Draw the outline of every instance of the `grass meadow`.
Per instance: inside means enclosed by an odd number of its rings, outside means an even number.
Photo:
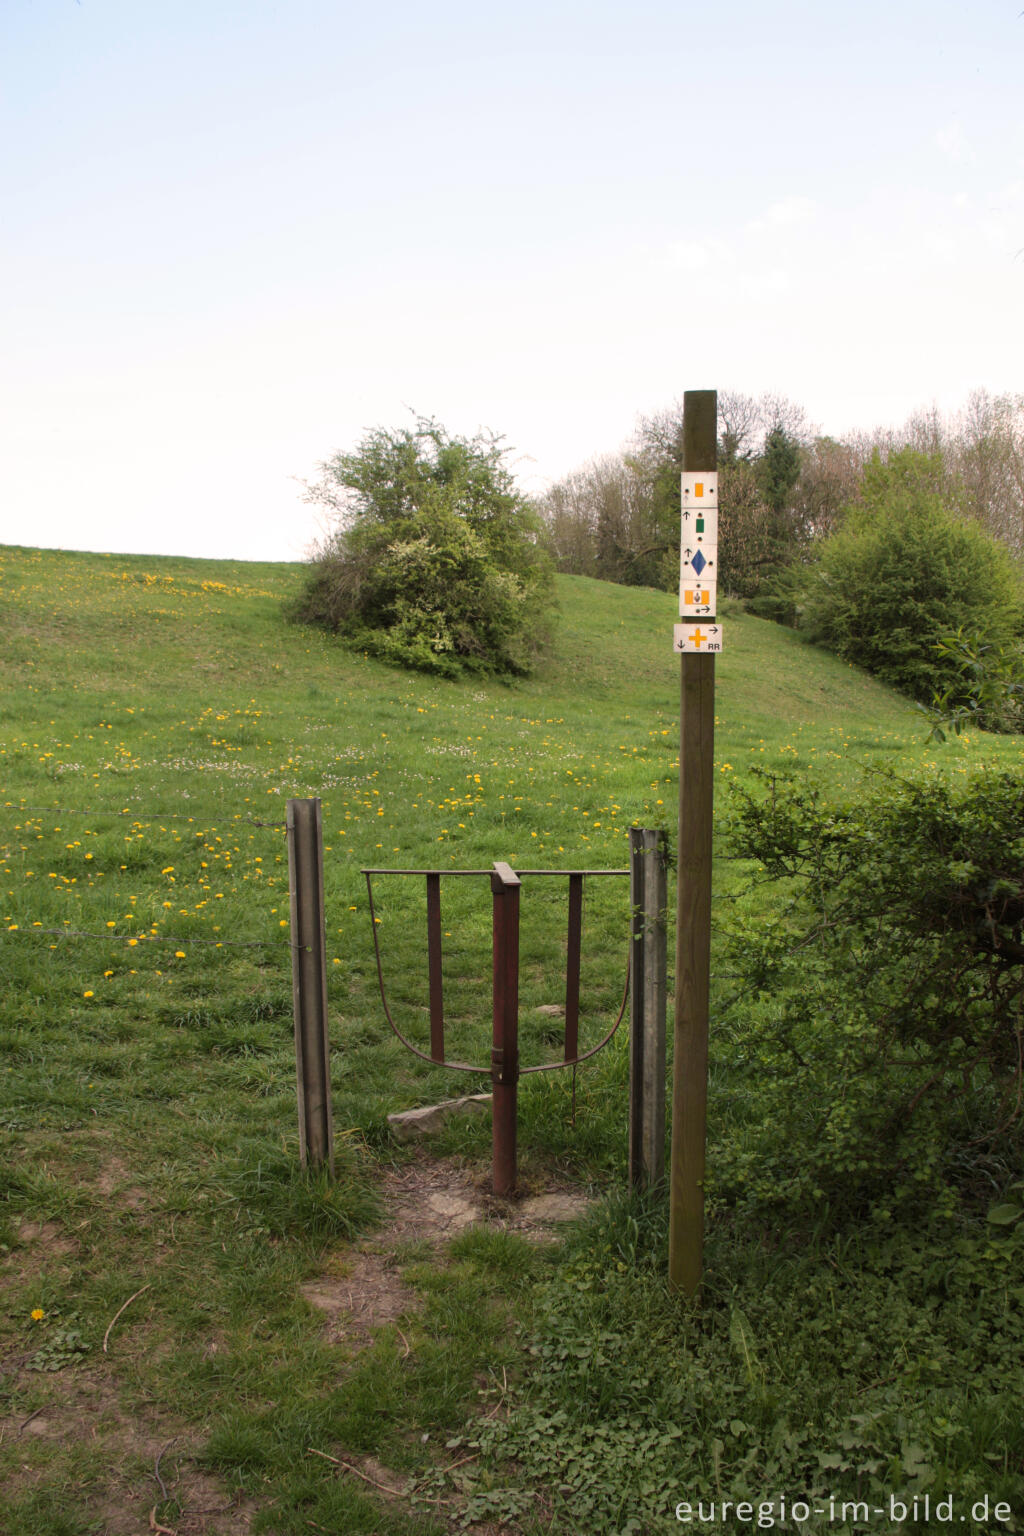
[[[964,1529],[1022,1529],[1024,1511],[1020,1247],[994,1243],[983,1221],[917,1228],[787,1229],[712,1204],[704,1307],[667,1296],[664,1202],[626,1196],[627,1047],[623,1032],[572,1084],[562,1072],[525,1078],[520,1089],[520,1171],[524,1191],[575,1187],[597,1197],[591,1216],[559,1241],[540,1245],[499,1227],[466,1231],[442,1249],[407,1243],[386,1256],[408,1303],[356,1345],[333,1341],[300,1286],[355,1265],[382,1220],[384,1182],[440,1157],[487,1182],[489,1121],[461,1122],[424,1151],[391,1142],[387,1114],[488,1085],[417,1061],[388,1032],[378,997],[364,867],[625,869],[631,825],[676,828],[679,663],[671,652],[672,595],[560,577],[556,639],[536,676],[515,685],[440,682],[391,670],[281,616],[302,578],[299,566],[58,552],[0,548],[0,1137],[0,1417],[4,1536],[98,1536],[147,1530],[436,1536],[474,1522],[482,1532],[657,1532],[679,1529],[679,1501],[764,1500],[761,1528],[808,1529],[779,1500],[865,1500],[870,1513],[834,1511],[830,1531],[930,1529],[921,1500],[947,1494]],[[1019,767],[1021,739],[978,737],[929,746],[921,715],[903,700],[782,628],[728,613],[717,679],[716,778],[720,815],[750,766],[814,772],[837,798],[858,794],[878,768],[958,775],[985,761]],[[322,798],[337,1180],[298,1171],[285,810],[289,796]],[[486,879],[442,882],[449,1052],[486,1064],[490,1029],[490,893]],[[526,879],[523,897],[521,1053],[526,1064],[558,1054],[550,1019],[536,1009],[561,1002],[565,884]],[[427,1044],[425,894],[420,880],[381,875],[373,887],[384,967],[397,1021]],[[630,923],[626,880],[586,882],[581,1045],[595,1043],[618,1010]],[[755,1139],[775,1106],[751,1037],[740,1058],[713,1037],[708,1167],[724,1137]],[[716,936],[743,874],[725,858],[716,866]],[[1011,1506],[1009,1517],[974,1514],[982,1499]]]

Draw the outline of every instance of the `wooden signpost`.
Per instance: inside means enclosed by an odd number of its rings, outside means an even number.
[[[674,1050],[670,1174],[669,1282],[672,1288],[696,1296],[702,1277],[710,966],[710,923],[712,850],[715,653],[721,651],[721,625],[715,622],[717,567],[717,392],[691,391],[684,394],[684,460],[682,494],[680,612],[685,621],[675,627],[674,648],[681,656],[680,766]]]

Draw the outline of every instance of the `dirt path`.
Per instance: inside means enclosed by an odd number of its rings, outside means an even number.
[[[8,1495],[33,1493],[45,1468],[47,1446],[62,1457],[77,1447],[88,1453],[89,1474],[75,1496],[86,1503],[94,1536],[137,1536],[164,1531],[170,1536],[246,1536],[259,1504],[230,1495],[224,1483],[201,1469],[200,1458],[207,1431],[154,1407],[127,1412],[120,1401],[114,1360],[95,1351],[48,1370],[29,1369],[32,1350],[1,1362],[8,1389],[29,1384],[46,1399],[36,1411],[0,1414],[0,1441],[9,1470]],[[320,1273],[300,1285],[301,1295],[323,1315],[324,1339],[342,1347],[348,1360],[370,1344],[378,1330],[419,1309],[419,1296],[402,1281],[401,1267],[410,1251],[427,1249],[443,1264],[447,1242],[471,1227],[484,1225],[540,1242],[554,1238],[561,1223],[581,1217],[590,1202],[580,1191],[554,1190],[515,1201],[498,1200],[490,1193],[488,1169],[473,1173],[459,1159],[421,1156],[414,1163],[382,1173],[383,1224],[363,1239],[331,1251]],[[59,1223],[23,1220],[18,1230],[20,1263],[38,1271],[73,1263],[78,1246]],[[339,1475],[355,1476],[384,1499],[405,1497],[408,1482],[367,1455],[338,1461]],[[130,1184],[127,1170],[114,1162],[101,1173],[100,1186],[105,1195],[135,1210],[145,1197]],[[173,1499],[183,1512],[165,1527],[156,1518],[156,1511]],[[501,1536],[498,1527],[475,1527],[480,1536]]]

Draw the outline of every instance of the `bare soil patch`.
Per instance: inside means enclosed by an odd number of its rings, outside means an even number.
[[[75,1254],[78,1250],[78,1243],[68,1235],[61,1223],[52,1220],[36,1221],[23,1217],[15,1228],[19,1244],[31,1252],[35,1263],[41,1262],[45,1264]]]
[[[434,1160],[421,1160],[407,1168],[384,1175],[383,1196],[389,1215],[376,1240],[389,1246],[427,1241],[435,1246],[471,1226],[484,1225],[518,1233],[535,1241],[555,1237],[559,1224],[584,1216],[592,1201],[583,1191],[566,1186],[517,1199],[496,1198],[490,1187],[491,1168],[471,1169],[454,1157]]]
[[[177,1536],[246,1536],[258,1505],[232,1497],[225,1485],[200,1467],[200,1455],[207,1433],[202,1425],[189,1426],[156,1409],[125,1411],[118,1393],[114,1366],[94,1352],[86,1361],[49,1373],[26,1370],[30,1349],[0,1361],[8,1392],[38,1409],[31,1413],[21,1406],[0,1416],[0,1471],[10,1498],[18,1499],[47,1485],[54,1452],[76,1446],[83,1479],[81,1491],[69,1493],[69,1507],[94,1522],[95,1536],[136,1536],[160,1528]],[[457,1158],[423,1159],[382,1175],[385,1222],[368,1240],[333,1255],[322,1273],[302,1286],[302,1295],[322,1313],[326,1338],[354,1353],[365,1347],[381,1327],[401,1324],[419,1308],[418,1294],[401,1279],[403,1255],[425,1247],[441,1258],[450,1239],[477,1225],[518,1232],[532,1241],[551,1240],[561,1223],[581,1216],[590,1202],[584,1193],[568,1188],[551,1189],[516,1200],[496,1200],[490,1189],[490,1168],[468,1166]],[[82,1247],[74,1232],[58,1221],[22,1219],[16,1226],[17,1244],[3,1264],[8,1278],[73,1266]],[[151,1202],[128,1163],[105,1146],[90,1172],[92,1186],[116,1210],[143,1211]],[[346,1457],[338,1475],[356,1475],[383,1498],[402,1498],[408,1481],[369,1457]],[[502,1526],[478,1526],[479,1536],[502,1536]]]
[[[234,1499],[224,1484],[201,1469],[198,1453],[207,1436],[202,1426],[188,1426],[154,1409],[124,1409],[116,1383],[117,1362],[102,1355],[98,1334],[86,1359],[53,1369],[29,1369],[34,1357],[50,1336],[43,1328],[26,1332],[0,1361],[0,1375],[9,1411],[0,1415],[0,1476],[7,1500],[16,1501],[49,1486],[56,1455],[73,1451],[83,1484],[64,1493],[68,1511],[90,1521],[96,1536],[138,1536],[160,1525],[180,1536],[240,1536],[249,1530],[256,1505]],[[71,1274],[89,1240],[59,1220],[22,1218],[14,1224],[16,1243],[0,1264],[6,1285]],[[140,1212],[152,1203],[133,1168],[102,1139],[82,1136],[74,1146],[77,1175],[114,1211]],[[112,1335],[114,1342],[131,1315],[118,1322]],[[23,1404],[39,1404],[31,1413]]]
[[[560,1224],[581,1217],[590,1205],[589,1196],[567,1187],[529,1196],[517,1201],[496,1198],[489,1188],[490,1170],[472,1170],[455,1158],[420,1160],[408,1167],[384,1173],[382,1193],[387,1214],[383,1227],[351,1252],[335,1256],[326,1270],[300,1288],[305,1298],[324,1313],[327,1338],[357,1347],[368,1342],[377,1328],[395,1322],[418,1305],[415,1293],[403,1283],[399,1270],[402,1250],[425,1245],[438,1251],[450,1238],[479,1225],[517,1232],[532,1241],[551,1240]]]
[[[401,1332],[401,1320],[419,1306],[417,1294],[403,1283],[400,1272],[402,1251],[427,1246],[439,1256],[448,1240],[473,1227],[487,1226],[517,1233],[532,1241],[550,1241],[561,1224],[584,1216],[591,1202],[586,1193],[565,1186],[513,1200],[495,1198],[490,1188],[491,1170],[469,1168],[456,1158],[421,1159],[409,1166],[384,1173],[381,1184],[386,1217],[382,1227],[350,1253],[336,1255],[326,1270],[300,1288],[306,1299],[325,1314],[324,1326],[327,1339],[357,1349],[369,1342],[377,1329],[391,1323]],[[386,1499],[404,1499],[412,1489],[411,1481],[369,1456],[340,1454],[335,1460],[339,1476],[354,1476]],[[489,1522],[473,1526],[474,1536],[508,1536],[510,1528]],[[459,1501],[456,1496],[445,1513],[450,1531],[461,1531]]]
[[[133,1210],[140,1210],[148,1204],[147,1193],[133,1182],[134,1174],[119,1157],[107,1155],[94,1184],[100,1194],[115,1204]]]
[[[233,1499],[223,1484],[200,1469],[196,1459],[203,1431],[177,1424],[153,1410],[125,1413],[112,1382],[101,1367],[76,1367],[43,1376],[19,1372],[19,1385],[30,1384],[46,1401],[34,1414],[10,1413],[0,1418],[0,1459],[7,1498],[21,1497],[46,1484],[50,1448],[76,1443],[89,1453],[88,1483],[81,1490],[78,1509],[73,1492],[68,1494],[69,1510],[95,1520],[95,1536],[137,1536],[154,1528],[151,1520],[180,1536],[242,1536],[249,1531],[256,1504]]]
[[[404,1285],[392,1259],[387,1255],[366,1251],[355,1254],[300,1288],[305,1299],[325,1313],[325,1334],[331,1342],[346,1343],[359,1347],[369,1341],[376,1329],[399,1318],[417,1305],[415,1294]]]

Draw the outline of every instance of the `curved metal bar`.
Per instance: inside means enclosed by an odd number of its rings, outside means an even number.
[[[491,1076],[491,1066],[480,1067],[462,1063],[449,1061],[439,1062],[406,1039],[393,1020],[386,998],[373,897],[370,871],[364,871],[366,877],[380,994],[386,1020],[397,1038],[410,1052],[434,1066],[442,1066],[451,1070],[464,1071]]]
[[[610,1042],[616,1033],[624,1015],[629,996],[631,965],[631,956],[627,957],[626,979],[622,1003],[616,1020],[604,1038],[592,1049],[572,1059],[520,1068],[520,1075],[534,1072],[558,1070],[568,1067],[575,1067],[594,1056]]]
[[[478,1066],[445,1060],[440,1062],[411,1043],[397,1027],[391,1014],[386,997],[371,880],[372,873],[418,874],[422,871],[363,870],[366,879],[380,995],[386,1020],[396,1037],[410,1052],[431,1065],[453,1070],[469,1072],[491,1076],[492,1066]],[[610,1043],[617,1031],[624,1015],[629,998],[632,950],[627,952],[626,978],[621,1006],[612,1027],[598,1044],[586,1052],[571,1059],[519,1068],[519,1075],[576,1067],[597,1054]],[[490,871],[458,872],[490,874]],[[559,874],[570,872],[554,871]]]

